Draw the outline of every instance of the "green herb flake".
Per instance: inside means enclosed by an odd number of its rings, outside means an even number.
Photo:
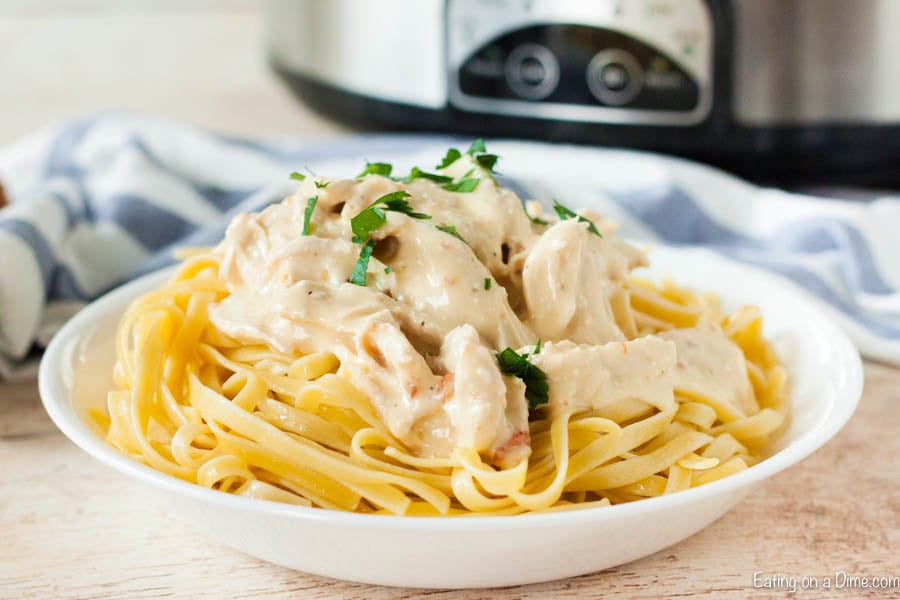
[[[318,200],[318,196],[314,196],[307,199],[307,204],[306,208],[304,212],[304,222],[303,226],[302,235],[306,236],[310,235],[311,218],[316,206]]]
[[[538,337],[538,340],[532,355],[536,355],[540,353],[542,346],[542,339]]]
[[[533,224],[542,225],[548,225],[549,223],[545,220],[538,217],[534,217],[529,214],[526,207],[524,203],[522,205],[524,211],[526,215]]]
[[[440,187],[448,191],[460,193],[470,193],[476,189],[480,180],[477,178],[472,178],[471,176],[474,170],[470,170],[459,180],[444,184]]]
[[[455,148],[449,148],[441,163],[437,167],[438,169],[442,169],[446,168],[461,158],[462,155],[460,151]]]
[[[370,206],[362,211],[351,219],[351,227],[353,234],[353,243],[362,243],[369,235],[369,234],[384,225],[387,221],[386,216],[383,210],[374,206]]]
[[[386,274],[390,274],[392,271],[393,273],[393,268],[390,266],[388,266],[384,268],[384,273]]]
[[[403,190],[382,195],[373,205],[383,204],[386,210],[402,213],[412,218],[419,219],[431,219],[431,215],[423,213],[414,212],[406,198],[412,197],[409,193]]]
[[[467,151],[467,155],[473,156],[477,154],[486,152],[486,147],[483,138],[476,138],[472,143]]]
[[[496,154],[487,154],[484,140],[481,138],[474,140],[466,152],[466,155],[471,156],[477,165],[489,173],[493,173],[496,164],[499,158]],[[462,157],[461,152],[455,148],[449,148],[444,158],[437,168],[444,169],[451,165]],[[477,186],[477,183],[466,183],[465,186]],[[469,178],[467,175],[464,180]],[[461,191],[459,190],[450,190],[453,191]]]
[[[318,189],[323,189],[328,187],[328,185],[332,182],[328,181],[324,182],[314,181],[315,187]]]
[[[530,410],[534,410],[549,401],[549,386],[546,373],[530,362],[528,354],[520,354],[508,347],[496,355],[501,371],[506,374],[515,376],[522,380],[526,387],[525,396],[528,401]]]
[[[399,190],[381,196],[357,215],[351,219],[351,228],[354,235],[353,239],[354,243],[360,243],[376,230],[387,222],[385,211],[392,211],[401,213],[416,219],[428,219],[432,217],[424,213],[414,212],[407,199],[412,196],[404,190]]]
[[[298,172],[293,172],[290,174],[290,178],[294,180],[300,181],[304,181],[307,177],[303,174]]]
[[[372,254],[374,246],[374,241],[370,238],[363,246],[360,251],[358,259],[355,264],[348,282],[353,284],[365,287],[368,264]]]
[[[482,154],[475,156],[475,160],[478,165],[490,173],[494,173],[494,168],[497,162],[499,157],[495,154]]]
[[[440,184],[452,182],[452,177],[424,171],[417,167],[413,167],[409,175],[401,181],[408,183],[416,179],[421,178],[427,179]]]
[[[588,223],[588,230],[601,238],[604,237],[592,221],[581,216],[561,204],[555,199],[553,201],[553,208],[561,220],[565,220],[573,218],[577,218],[578,222]]]
[[[489,291],[492,287],[492,282],[491,278],[485,278],[484,281],[484,289]]]
[[[435,228],[445,233],[447,233],[457,238],[463,242],[467,244],[469,243],[461,236],[454,225],[442,226],[439,225]]]
[[[367,161],[366,164],[366,168],[356,177],[359,179],[371,174],[389,177],[392,171],[392,165],[388,163],[378,162],[371,163]]]

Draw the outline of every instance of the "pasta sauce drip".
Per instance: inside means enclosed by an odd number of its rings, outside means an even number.
[[[256,214],[241,215],[233,221],[215,252],[221,259],[219,274],[230,294],[210,309],[210,321],[222,332],[244,344],[263,344],[284,353],[330,352],[340,360],[339,373],[364,392],[391,433],[422,457],[448,457],[457,449],[473,450],[502,468],[513,466],[531,453],[526,389],[521,380],[502,373],[495,355],[507,346],[531,354],[541,339],[544,347],[530,359],[546,374],[550,389],[546,412],[596,410],[622,399],[635,398],[661,411],[674,408],[674,390],[714,389],[718,400],[745,416],[757,412],[739,348],[715,328],[684,329],[629,340],[618,324],[616,307],[628,302],[624,284],[631,270],[646,263],[643,254],[617,237],[606,223],[601,236],[592,223],[573,218],[534,224],[514,192],[503,189],[471,158],[463,155],[440,174],[458,180],[472,173],[479,181],[474,191],[450,191],[426,177],[404,183],[378,175],[329,182],[307,178],[293,196]],[[370,233],[371,253],[363,286],[349,282],[364,240],[354,239],[352,220],[380,198],[395,192],[407,192],[406,202],[419,217],[396,210],[384,210],[385,222]]]

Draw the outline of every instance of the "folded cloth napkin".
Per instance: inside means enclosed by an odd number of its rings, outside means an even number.
[[[0,211],[0,378],[32,376],[38,351],[61,324],[87,302],[120,283],[171,262],[173,247],[215,244],[233,214],[258,209],[291,193],[290,171],[305,169],[328,175],[354,176],[366,159],[392,161],[399,170],[415,164],[431,166],[449,146],[466,143],[451,137],[411,135],[366,135],[327,140],[251,140],[226,137],[142,115],[107,113],[51,127],[0,152],[0,178],[11,204]],[[500,154],[504,182],[525,197],[543,200],[558,196],[574,206],[590,204],[621,222],[623,235],[644,240],[705,247],[785,276],[787,285],[799,285],[848,332],[866,356],[900,365],[900,197],[884,197],[865,203],[818,198],[759,188],[711,168],[653,154],[533,143],[489,141],[489,150]]]

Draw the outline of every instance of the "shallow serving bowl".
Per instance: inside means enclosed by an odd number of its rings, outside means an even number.
[[[705,251],[657,247],[650,251],[653,276],[671,276],[679,283],[719,294],[727,308],[750,302],[762,308],[766,332],[786,364],[790,377],[791,425],[769,458],[736,475],[676,494],[621,505],[548,514],[507,517],[419,518],[364,515],[284,505],[216,492],[164,475],[119,454],[103,442],[102,433],[89,416],[90,409],[105,410],[105,392],[112,387],[113,337],[119,319],[131,299],[163,282],[166,272],[152,274],[112,292],[82,311],[55,336],[42,361],[39,384],[44,406],[58,427],[88,454],[134,479],[134,484],[149,487],[168,497],[188,524],[244,552],[284,566],[341,579],[386,585],[443,588],[505,586],[557,579],[604,569],[652,554],[691,535],[721,516],[749,493],[767,493],[763,480],[803,459],[834,436],[853,414],[862,390],[862,373],[860,357],[846,336],[785,281]]]

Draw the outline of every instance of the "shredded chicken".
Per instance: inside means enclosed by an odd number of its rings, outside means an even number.
[[[221,256],[220,274],[231,294],[209,311],[214,326],[242,342],[265,344],[287,353],[332,352],[340,361],[340,372],[365,393],[392,434],[423,456],[450,456],[455,448],[475,449],[495,465],[510,466],[530,454],[526,385],[501,370],[495,354],[507,347],[532,351],[540,338],[545,346],[529,360],[546,373],[550,388],[546,409],[552,414],[564,410],[598,408],[622,398],[636,397],[661,410],[673,405],[673,388],[721,389],[722,398],[748,414],[755,411],[746,381],[732,382],[739,364],[721,332],[679,331],[628,341],[617,324],[614,307],[630,270],[646,262],[642,253],[615,236],[612,224],[598,220],[603,236],[590,231],[587,223],[572,218],[544,225],[532,223],[515,193],[501,188],[470,156],[463,156],[440,173],[459,181],[471,173],[480,183],[470,192],[449,191],[425,177],[405,183],[375,174],[352,180],[306,179],[293,196],[256,214],[242,215],[233,220],[216,252]],[[363,240],[354,239],[352,219],[387,193],[407,191],[406,200],[419,217],[395,210],[384,210],[385,222],[370,232],[371,251],[363,286],[348,282],[360,255]],[[690,349],[696,343],[721,350],[725,363],[711,366]],[[315,197],[309,224],[304,220]]]

